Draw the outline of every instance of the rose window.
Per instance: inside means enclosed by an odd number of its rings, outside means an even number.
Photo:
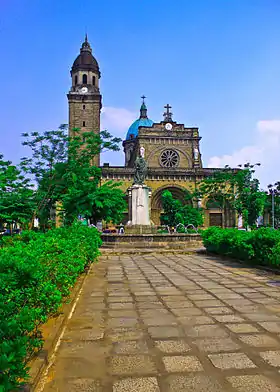
[[[179,160],[179,155],[176,151],[167,149],[169,150],[167,150],[163,151],[160,157],[160,162],[161,166],[168,168],[172,168],[178,166]]]

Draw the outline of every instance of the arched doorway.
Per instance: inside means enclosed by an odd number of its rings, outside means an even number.
[[[221,200],[220,199],[214,195],[213,196],[208,198],[206,204],[207,221],[207,226],[231,227],[235,227],[235,213],[230,206],[229,202],[225,202],[223,207]]]
[[[152,223],[156,225],[160,225],[160,219],[161,213],[163,213],[162,205],[162,201],[161,197],[163,192],[167,190],[171,192],[173,197],[176,199],[180,200],[183,204],[192,204],[192,200],[186,200],[186,193],[188,192],[185,188],[178,186],[174,185],[167,185],[156,190],[152,193],[151,204],[151,219]]]
[[[222,202],[213,196],[208,198],[206,202],[206,208],[208,216],[208,222],[207,226],[216,226],[223,227],[223,211],[221,203]]]

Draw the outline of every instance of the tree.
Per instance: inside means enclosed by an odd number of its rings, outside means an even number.
[[[3,155],[0,155],[0,190],[1,194],[0,201],[0,223],[9,225],[12,233],[13,225],[19,224],[23,226],[30,220],[35,203],[34,200],[34,192],[30,180],[24,176],[19,168],[13,165],[10,161],[6,161],[3,159]]]
[[[93,157],[105,150],[118,151],[120,139],[114,137],[106,130],[99,133],[87,132],[79,137],[79,129],[74,130],[78,136],[68,137],[65,132],[67,127],[61,126],[58,131],[52,131],[41,134],[36,133],[23,135],[28,139],[23,143],[32,149],[32,158],[22,160],[22,165],[27,173],[34,175],[38,183],[37,198],[37,207],[35,214],[45,221],[49,218],[50,210],[56,203],[60,203],[60,211],[66,224],[71,224],[80,214],[95,223],[99,219],[119,221],[125,206],[124,196],[117,184],[109,183],[101,185],[101,169],[93,165]]]
[[[205,197],[213,203],[220,207],[225,213],[229,210],[234,208],[235,196],[235,185],[234,172],[227,166],[222,170],[216,171],[210,176],[206,177],[199,183],[198,190],[200,197]]]
[[[62,210],[67,224],[72,223],[75,218],[80,214],[95,223],[99,220],[113,221],[117,223],[121,220],[123,212],[126,206],[123,193],[120,189],[118,183],[108,182],[101,185],[101,169],[91,165],[93,156],[105,149],[117,150],[119,139],[113,137],[107,132],[97,135],[92,132],[84,133],[82,141],[78,136],[70,140],[68,147],[68,159],[63,169],[60,165],[62,182],[64,186],[64,190],[61,194]]]
[[[185,226],[188,225],[193,225],[196,227],[203,225],[203,219],[202,210],[194,207],[189,204],[184,205],[180,200],[174,199],[170,191],[167,190],[162,193],[162,201],[164,213],[161,218],[163,223],[170,226],[175,226],[181,223]],[[186,193],[186,201],[191,197]]]
[[[256,222],[259,216],[263,214],[266,198],[265,192],[259,190],[259,180],[250,178],[249,180],[245,179],[245,182],[241,175],[238,179],[237,186],[237,191],[235,203],[235,208],[239,214],[242,214],[244,221],[245,226],[252,227],[256,225]],[[249,172],[250,177],[253,174]]]
[[[21,144],[28,147],[32,150],[32,157],[28,158],[26,157],[22,158],[20,166],[25,173],[33,178],[37,184],[37,188],[35,196],[36,205],[34,209],[31,224],[33,224],[34,218],[38,216],[42,225],[45,226],[50,218],[50,212],[56,202],[58,194],[57,177],[56,168],[58,164],[66,163],[67,157],[67,151],[68,137],[66,132],[67,128],[67,124],[62,124],[58,130],[50,131],[46,131],[41,134],[37,132],[27,133],[21,134],[25,139]]]
[[[246,163],[243,169],[232,169],[227,165],[223,170],[217,171],[212,175],[203,179],[199,186],[199,190],[202,196],[210,198],[218,203],[225,212],[227,209],[236,211],[238,214],[242,214],[245,226],[254,226],[258,217],[263,213],[266,196],[264,192],[260,191],[259,183],[258,179],[253,178],[254,171],[254,166],[249,163]]]

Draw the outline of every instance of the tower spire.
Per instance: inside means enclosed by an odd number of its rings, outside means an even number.
[[[80,50],[81,52],[84,51],[88,51],[92,52],[91,46],[90,45],[88,41],[88,36],[86,31],[85,38],[85,39]]]
[[[147,118],[147,108],[145,102],[145,100],[146,96],[144,95],[140,98],[142,98],[142,104],[140,108],[140,118]]]

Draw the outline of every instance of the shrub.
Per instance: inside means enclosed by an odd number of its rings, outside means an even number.
[[[280,263],[280,232],[278,231],[265,228],[248,232],[235,229],[224,229],[217,227],[211,227],[201,233],[204,245],[209,252],[225,255],[245,261],[250,261],[258,264],[269,265],[274,265],[278,266]]]
[[[279,266],[280,264],[280,240],[271,250],[271,254],[269,256],[269,260],[271,265],[274,266]]]
[[[262,228],[255,231],[252,231],[250,236],[248,240],[248,243],[252,244],[253,249],[254,247],[255,259],[261,264],[267,264],[267,262],[274,264],[272,257],[272,252],[275,246],[279,243],[280,239],[280,235],[279,231],[268,228]]]
[[[70,289],[88,264],[96,259],[98,255],[98,248],[101,244],[100,236],[96,229],[76,225],[69,228],[61,228],[48,231],[47,234],[26,232],[19,236],[8,239],[4,247],[0,251],[0,382],[0,391],[11,391],[18,387],[22,382],[27,380],[28,374],[27,363],[31,358],[42,346],[43,342],[40,330],[40,326],[47,321],[48,317],[56,314],[65,297],[69,295]]]

